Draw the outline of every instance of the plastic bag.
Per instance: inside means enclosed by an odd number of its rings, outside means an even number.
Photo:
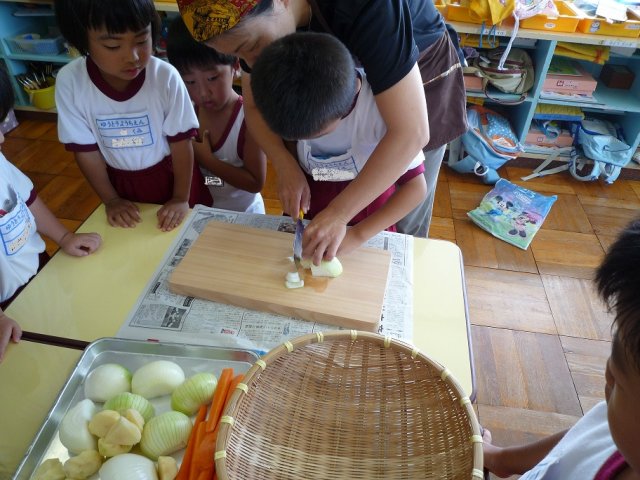
[[[504,179],[500,179],[492,190],[486,194],[478,207],[467,214],[474,223],[494,236],[521,249],[526,250],[547,216],[557,196],[545,196],[519,186],[515,185]]]

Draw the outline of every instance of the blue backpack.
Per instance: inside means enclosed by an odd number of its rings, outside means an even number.
[[[524,150],[506,118],[491,110],[481,106],[472,105],[467,107],[467,116],[469,127],[468,131],[461,136],[462,148],[459,155],[451,155],[448,163],[451,168],[460,173],[473,173],[479,176],[485,184],[494,185],[500,177],[497,171],[507,161],[516,158]]]

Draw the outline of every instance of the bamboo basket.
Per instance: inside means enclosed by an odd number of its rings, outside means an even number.
[[[344,330],[304,335],[273,349],[254,364],[233,394],[221,420],[215,454],[216,472],[219,480],[339,480],[483,479],[482,442],[479,425],[470,401],[450,372],[411,345],[373,333]]]

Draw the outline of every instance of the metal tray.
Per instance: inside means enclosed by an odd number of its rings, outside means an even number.
[[[101,364],[110,363],[117,363],[129,369],[132,373],[142,365],[155,360],[172,360],[182,367],[187,377],[196,373],[207,371],[212,372],[218,376],[223,368],[233,368],[235,373],[245,373],[259,357],[253,351],[193,345],[165,343],[109,338],[105,338],[93,342],[87,347],[54,403],[52,408],[28,449],[14,476],[14,480],[29,480],[40,463],[49,458],[58,458],[64,463],[69,457],[68,450],[59,442],[58,429],[60,422],[68,410],[84,398],[84,380],[89,372]],[[156,414],[170,410],[170,397],[166,396],[150,400],[156,409]],[[176,452],[175,459],[181,460],[183,452]],[[90,480],[99,479],[99,475],[95,474]]]

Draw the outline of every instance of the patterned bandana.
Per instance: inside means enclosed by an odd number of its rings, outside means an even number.
[[[259,0],[177,0],[178,7],[185,24],[195,40],[202,42],[227,31],[236,25],[242,17],[251,12],[257,4]]]

